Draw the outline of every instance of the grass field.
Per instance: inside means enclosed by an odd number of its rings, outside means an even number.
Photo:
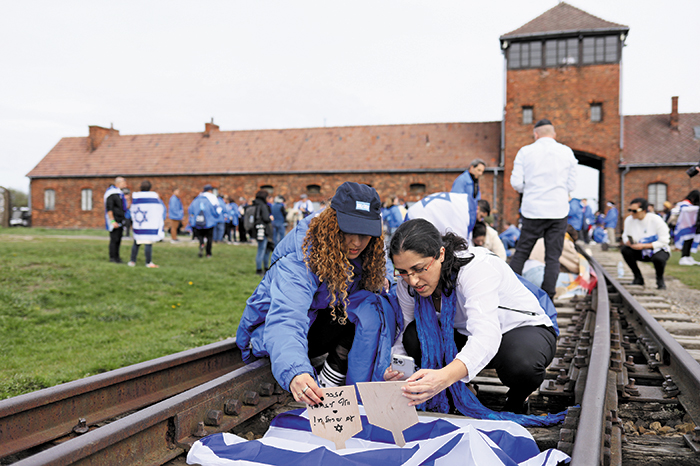
[[[9,397],[192,348],[233,336],[246,301],[259,281],[254,264],[256,246],[215,244],[212,259],[198,259],[196,247],[187,239],[178,244],[161,243],[154,245],[154,261],[160,269],[146,269],[142,246],[136,268],[109,263],[106,236],[97,231],[81,233],[95,238],[76,238],[76,232],[28,229],[0,229],[0,399]],[[126,239],[122,244],[121,257],[128,260],[132,242]]]
[[[162,268],[146,269],[142,247],[136,268],[108,263],[107,234],[99,230],[0,229],[0,387],[0,399],[28,392],[192,348],[233,336],[246,301],[259,281],[254,272],[255,246],[214,245],[213,259],[198,259],[196,246],[187,239],[178,244],[161,243],[154,245],[154,261]],[[700,267],[677,266],[680,253],[676,251],[668,263],[667,274],[678,278],[691,287],[700,289]],[[121,258],[128,259],[132,242],[126,239],[122,245]]]

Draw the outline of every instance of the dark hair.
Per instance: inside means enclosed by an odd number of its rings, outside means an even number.
[[[424,257],[439,258],[441,247],[445,247],[445,257],[441,267],[440,280],[442,284],[442,291],[448,297],[456,285],[457,275],[461,267],[467,264],[473,259],[473,255],[466,257],[457,257],[456,252],[468,250],[467,240],[450,232],[442,237],[434,225],[427,220],[418,218],[407,221],[401,224],[392,236],[389,251],[389,256],[392,261],[395,255],[407,251],[411,251]],[[414,296],[411,289],[409,286],[409,295]]]
[[[578,240],[578,233],[572,225],[569,224],[568,223],[566,232],[567,232],[574,242]]]
[[[631,201],[630,200],[630,205],[633,204],[639,204],[641,209],[646,212],[648,209],[649,204],[646,198],[636,198]]]
[[[485,222],[477,221],[474,226],[472,234],[473,239],[474,238],[487,235],[486,234],[486,230],[487,231]]]
[[[692,205],[700,205],[700,191],[696,190],[693,190],[684,198],[691,202]]]
[[[266,201],[269,194],[267,190],[261,190],[256,193],[255,197],[264,201]]]
[[[490,215],[491,211],[489,202],[483,199],[477,201],[478,209],[484,212],[487,216]]]
[[[142,192],[149,191],[150,191],[152,186],[150,182],[151,181],[145,180],[141,182],[140,189]]]

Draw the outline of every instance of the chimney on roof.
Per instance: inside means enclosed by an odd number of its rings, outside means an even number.
[[[212,118],[210,123],[205,123],[205,128],[204,137],[210,137],[210,135],[214,132],[218,132],[219,130],[219,126],[215,124],[214,123],[214,119]]]
[[[93,151],[97,149],[103,141],[111,136],[119,136],[119,131],[112,128],[114,127],[106,128],[98,126],[89,126],[89,140],[90,150]]]
[[[670,126],[671,130],[675,131],[679,131],[679,124],[678,101],[678,96],[674,96],[672,99],[672,108],[670,116]]]

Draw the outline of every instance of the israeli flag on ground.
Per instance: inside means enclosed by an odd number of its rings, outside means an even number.
[[[136,192],[132,193],[132,203],[130,208],[134,240],[139,244],[152,243],[160,241],[164,238],[164,224],[165,208],[157,193],[150,191],[144,192]]]
[[[569,456],[560,451],[551,449],[541,453],[534,440],[526,429],[513,422],[419,416],[419,423],[405,430],[406,445],[402,448],[394,444],[391,433],[368,423],[364,409],[360,406],[363,430],[346,442],[346,449],[336,451],[333,443],[312,434],[306,410],[300,409],[278,415],[272,422],[268,431],[262,439],[249,441],[230,433],[214,434],[197,441],[188,453],[187,463],[208,466],[254,465],[350,466],[427,465],[500,466],[555,466],[560,462],[570,462]]]
[[[695,252],[700,241],[700,235],[696,235],[696,223],[699,207],[694,205],[681,205],[674,233],[674,243],[677,248],[681,249],[685,240],[693,239],[692,252]]]

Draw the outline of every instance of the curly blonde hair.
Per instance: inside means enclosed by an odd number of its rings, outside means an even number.
[[[348,304],[348,283],[353,281],[352,266],[344,249],[345,234],[339,229],[336,212],[332,207],[328,207],[311,221],[302,245],[305,263],[310,270],[319,277],[320,281],[326,283],[331,298],[330,306],[334,308],[331,312],[332,316],[342,325],[346,324],[347,318],[345,308]],[[360,287],[373,292],[378,292],[384,284],[386,264],[385,260],[383,236],[371,238],[367,246],[360,256],[362,263],[362,275]],[[342,311],[342,315],[335,315],[338,310]]]

